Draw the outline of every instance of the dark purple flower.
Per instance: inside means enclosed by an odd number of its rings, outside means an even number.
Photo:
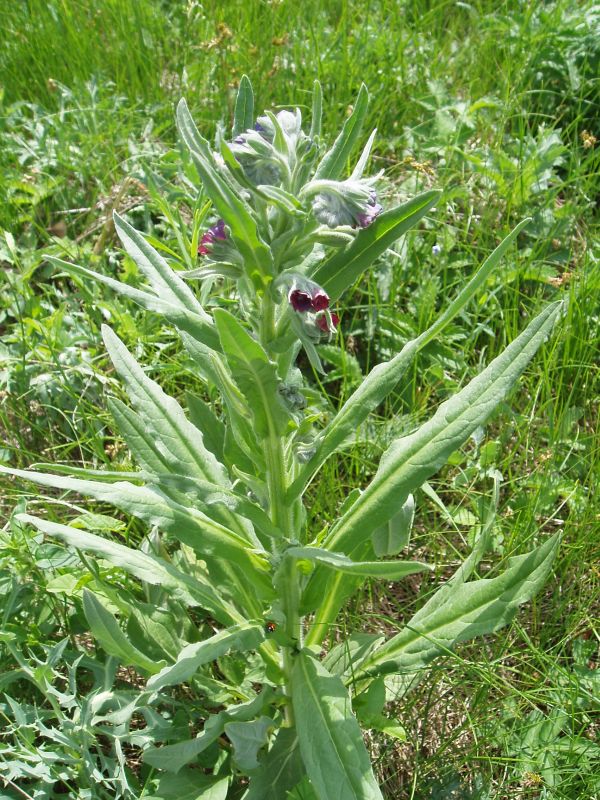
[[[295,311],[302,313],[311,310],[313,307],[313,301],[310,294],[298,289],[290,291],[289,297],[289,301]]]
[[[329,332],[329,326],[326,314],[320,314],[316,319],[316,323],[319,328],[324,332]],[[331,321],[333,326],[337,327],[339,323],[339,319],[338,315],[332,312],[331,315]]]
[[[225,223],[223,219],[219,219],[215,225],[209,228],[207,232],[202,236],[198,248],[198,255],[207,255],[211,253],[210,245],[216,240],[221,240],[223,241],[227,239],[227,233],[225,229]]]
[[[329,296],[322,290],[320,289],[313,293],[312,298],[312,308],[316,311],[322,311],[329,307]]]

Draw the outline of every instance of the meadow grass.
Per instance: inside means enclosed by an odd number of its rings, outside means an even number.
[[[0,330],[0,458],[17,467],[43,461],[105,466],[128,464],[127,452],[112,430],[105,397],[117,391],[99,340],[99,325],[107,319],[168,392],[203,391],[171,333],[147,315],[98,287],[74,284],[48,267],[43,253],[62,254],[134,282],[140,278],[118,249],[105,215],[114,207],[181,256],[181,230],[190,224],[173,119],[174,102],[186,95],[201,130],[212,132],[230,119],[235,86],[243,72],[251,75],[260,107],[295,105],[307,110],[314,78],[321,80],[326,100],[325,132],[331,134],[344,119],[362,80],[371,90],[370,125],[379,129],[372,166],[387,169],[383,193],[390,202],[434,185],[445,191],[438,208],[342,299],[341,351],[330,351],[328,376],[319,378],[334,408],[351,392],[359,377],[425,327],[511,227],[527,215],[534,219],[478,300],[419,356],[412,371],[340,459],[325,466],[309,500],[318,519],[331,520],[349,489],[368,480],[383,449],[499,353],[543,304],[560,296],[569,301],[564,320],[490,424],[419,494],[413,552],[437,566],[431,579],[368,585],[347,610],[334,639],[349,629],[396,630],[468,550],[496,480],[501,480],[500,508],[487,569],[559,528],[565,533],[552,580],[510,627],[437,663],[413,693],[392,708],[406,728],[406,742],[374,737],[369,743],[389,800],[437,798],[551,798],[559,800],[600,797],[598,719],[600,502],[599,497],[600,299],[598,196],[600,140],[600,12],[590,3],[408,1],[204,2],[32,0],[5,8],[0,33],[0,184],[4,198],[0,208]],[[53,705],[27,674],[26,663],[66,635],[75,643],[84,630],[77,589],[60,590],[56,578],[82,568],[77,560],[61,569],[8,521],[13,506],[26,502],[59,520],[73,512],[73,500],[42,503],[26,485],[2,480],[3,551],[0,555],[1,633],[17,637],[1,653],[0,687],[22,703],[24,715],[36,704],[49,713]],[[8,728],[0,737],[0,778],[28,745],[11,731],[16,709],[2,701],[0,713]],[[33,791],[34,779],[13,777],[4,790],[8,798]],[[181,203],[182,219],[171,223],[164,218],[161,195]],[[144,535],[140,525],[128,521],[119,533],[134,543]],[[75,784],[57,777],[55,792],[77,797]],[[51,757],[36,756],[51,771]]]

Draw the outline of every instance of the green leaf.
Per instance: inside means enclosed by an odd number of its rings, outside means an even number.
[[[455,584],[450,592],[441,587],[442,599],[417,613],[402,631],[366,657],[357,667],[358,678],[398,672],[412,675],[438,656],[449,651],[458,643],[475,637],[494,632],[511,621],[519,605],[530,599],[546,583],[560,540],[560,534],[555,534],[539,547],[528,553],[510,558],[506,570],[496,577]]]
[[[350,156],[356,145],[360,136],[367,111],[369,100],[369,95],[366,86],[362,83],[352,113],[345,122],[341,132],[336,139],[331,149],[326,153],[316,169],[314,180],[328,179],[336,180],[343,174]],[[313,118],[313,126],[315,118],[319,118],[319,128],[320,126],[320,85],[318,90],[315,94],[315,99],[318,103],[317,114]],[[313,105],[313,114],[315,114],[315,109]]]
[[[370,226],[360,231],[350,246],[333,254],[331,257],[320,263],[315,272],[309,277],[324,288],[332,301],[337,300],[345,290],[349,288],[377,258],[381,255],[401,236],[418,222],[439,200],[441,193],[437,191],[427,191],[398,207],[382,213]]]
[[[503,241],[486,260],[441,316],[428,329],[415,339],[408,342],[399,353],[389,361],[375,366],[363,382],[345,403],[315,442],[315,454],[301,470],[299,475],[288,491],[287,499],[290,503],[303,492],[311,477],[337,448],[354,433],[371,412],[375,410],[396,385],[405,373],[417,353],[427,344],[440,334],[453,318],[461,311],[484,284],[518,234],[531,221],[527,219],[520,223]]]
[[[339,678],[330,674],[308,651],[301,651],[294,659],[292,670],[292,701],[302,758],[308,775],[319,800],[331,800],[338,797],[347,800],[384,800],[374,778],[369,757],[364,744],[360,728],[352,712],[347,690]]]
[[[186,392],[186,397],[189,414],[192,422],[203,434],[205,446],[215,455],[216,459],[220,462],[224,462],[223,452],[225,436],[225,424],[219,419],[206,402],[192,394]]]
[[[156,439],[156,435],[144,421],[142,417],[117,398],[109,397],[107,403],[108,408],[118,429],[131,453],[135,462],[144,470],[150,473],[168,472],[173,469],[173,459],[168,457],[167,453],[158,449]]]
[[[174,305],[179,305],[186,309],[190,312],[204,318],[208,324],[211,319],[206,313],[190,288],[147,241],[141,233],[137,231],[114,211],[113,218],[115,228],[126,251],[148,280],[155,293]]]
[[[372,634],[357,632],[351,634],[327,653],[323,661],[324,667],[330,672],[341,677],[345,682],[353,676],[353,665],[360,662],[379,645],[384,642],[385,637],[381,634]]]
[[[304,767],[301,759],[297,734],[294,728],[280,728],[277,732],[272,746],[260,761],[259,767],[251,776],[249,788],[242,800],[287,800],[288,794],[300,781],[304,774]]]
[[[182,305],[171,302],[149,291],[140,290],[114,279],[78,265],[67,262],[52,256],[46,256],[47,260],[60,267],[69,274],[86,280],[90,279],[107,286],[119,294],[130,299],[138,305],[147,310],[157,313],[165,318],[179,330],[187,333],[200,344],[209,350],[219,350],[219,345],[217,333],[210,317],[205,313],[201,314],[192,312]]]
[[[262,624],[250,623],[243,623],[224,630],[205,640],[187,645],[180,652],[174,664],[168,665],[149,680],[147,686],[148,690],[157,691],[169,685],[176,685],[188,681],[202,665],[209,663],[231,651],[242,651],[255,650],[265,639],[264,628]]]
[[[259,289],[269,282],[273,267],[271,251],[259,237],[256,224],[250,208],[220,173],[207,141],[199,133],[192,119],[186,101],[182,99],[177,108],[177,125],[183,140],[189,149],[206,193],[215,206],[216,210],[230,228],[232,237],[250,271],[250,277]]]
[[[240,81],[236,98],[234,113],[234,121],[232,131],[232,139],[245,131],[253,128],[254,122],[254,95],[250,79],[244,74]]]
[[[181,407],[174,398],[168,396],[156,382],[150,379],[132,356],[119,338],[109,327],[104,325],[102,331],[105,345],[114,366],[126,387],[130,398],[143,422],[154,435],[156,442],[156,448],[174,472],[195,476],[213,483],[231,486],[225,468],[203,444],[203,434],[186,417]]]
[[[194,739],[160,747],[151,747],[145,750],[142,757],[144,762],[154,767],[166,770],[171,773],[178,773],[182,767],[194,760],[197,756],[211,745],[223,734],[226,723],[232,721],[243,721],[252,720],[266,708],[273,698],[273,691],[270,687],[266,686],[263,691],[249,702],[232,707],[211,716],[206,720],[202,732]]]
[[[214,316],[226,359],[236,383],[243,394],[253,415],[256,433],[260,439],[279,437],[285,430],[290,418],[279,394],[279,381],[276,364],[270,360],[262,347],[231,314],[222,309],[215,309]]]
[[[248,772],[259,767],[258,751],[268,743],[269,735],[269,730],[273,728],[274,722],[270,717],[262,716],[255,720],[247,721],[236,721],[225,723],[224,731],[234,747],[234,761],[238,768],[244,772]]]
[[[182,572],[171,564],[155,555],[132,549],[116,542],[72,527],[37,518],[28,514],[19,514],[18,519],[23,522],[31,524],[44,533],[82,551],[91,552],[149,584],[163,587],[171,593],[172,598],[190,606],[200,606],[211,613],[217,619],[225,624],[239,621],[239,615],[234,608],[220,598],[211,585],[202,583],[197,579]]]
[[[185,774],[175,775],[165,775],[161,777],[155,794],[150,795],[142,794],[143,800],[226,800],[229,784],[229,778],[216,778],[202,774],[197,770],[186,770]]]
[[[432,570],[431,566],[425,563],[414,561],[390,561],[354,562],[347,555],[314,547],[290,547],[285,551],[285,555],[294,558],[311,560],[322,564],[331,569],[349,574],[391,580],[399,580],[408,575],[423,571]]]
[[[160,474],[147,477],[150,482],[156,482],[159,487],[174,489],[187,495],[191,495],[205,506],[217,505],[232,510],[248,519],[259,533],[272,539],[280,539],[283,535],[282,531],[274,525],[269,516],[258,504],[253,502],[246,496],[200,480],[172,474]]]
[[[413,433],[394,441],[382,457],[375,477],[344,515],[333,527],[323,543],[323,547],[349,553],[374,530],[388,521],[406,501],[409,495],[440,468],[454,451],[464,443],[475,429],[485,422],[498,404],[506,397],[529,362],[550,333],[561,307],[560,302],[549,306],[479,375],[458,393],[440,405],[433,417]]]
[[[415,511],[414,497],[411,493],[399,512],[395,515],[382,526],[373,531],[371,538],[373,549],[378,558],[394,555],[407,547],[409,542]]]
[[[387,522],[406,501],[408,495],[422,484],[446,462],[451,453],[463,443],[475,429],[484,423],[498,404],[505,398],[537,350],[549,335],[562,306],[560,302],[549,306],[480,374],[458,393],[440,405],[433,417],[412,434],[394,441],[382,457],[376,475],[365,490],[332,528],[321,544],[322,547],[352,555],[356,548],[362,548],[366,539],[374,530]],[[324,635],[346,596],[346,589],[339,574],[331,581],[316,571],[309,581],[317,584],[305,590],[313,596],[320,590],[325,599],[317,612],[314,625],[307,637],[307,644],[315,644]]]
[[[268,566],[266,558],[259,554],[262,550],[259,540],[249,541],[198,511],[181,505],[157,490],[144,486],[138,486],[124,481],[110,484],[24,470],[17,470],[0,465],[0,473],[15,475],[38,484],[80,493],[110,504],[162,530],[171,532],[176,538],[195,549],[207,562],[212,557],[218,560],[229,559],[247,570],[246,575],[266,590],[270,583],[267,576]]]
[[[115,617],[105,608],[97,597],[87,589],[83,589],[83,604],[84,612],[92,634],[107,653],[119,659],[122,664],[134,666],[152,674],[156,673],[161,669],[165,662],[157,662],[149,658],[131,644],[121,629]]]

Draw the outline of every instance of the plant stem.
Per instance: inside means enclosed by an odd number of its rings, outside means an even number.
[[[272,521],[283,533],[284,546],[297,537],[294,529],[292,508],[285,500],[288,487],[288,474],[283,437],[271,435],[263,441],[267,475],[266,474],[269,502],[269,513]],[[291,703],[291,673],[293,652],[302,646],[302,627],[299,613],[300,587],[297,565],[294,559],[288,558],[284,560],[280,582],[282,609],[285,616],[285,626],[284,633],[289,645],[283,647],[283,669],[285,677],[285,693],[288,699],[285,709],[286,723],[290,727],[294,725],[293,713]],[[275,335],[274,303],[266,292],[263,298],[260,337],[262,346],[269,352],[271,342]],[[273,398],[273,402],[277,402],[277,398]]]

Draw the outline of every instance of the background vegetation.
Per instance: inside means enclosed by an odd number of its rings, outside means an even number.
[[[369,742],[388,798],[554,798],[600,798],[599,546],[600,252],[598,208],[600,140],[600,9],[592,3],[392,0],[172,2],[157,0],[27,0],[5,6],[0,34],[0,460],[21,467],[42,461],[119,469],[129,466],[128,454],[113,432],[104,399],[116,390],[99,337],[99,324],[108,321],[169,392],[203,391],[169,330],[107,290],[66,279],[48,265],[44,254],[55,253],[136,284],[137,268],[118,250],[109,216],[115,207],[160,243],[176,268],[193,266],[189,245],[194,177],[174,134],[174,103],[184,94],[204,132],[229,124],[234,89],[242,73],[251,75],[260,107],[307,106],[314,78],[321,80],[326,100],[325,133],[336,131],[363,80],[371,91],[370,123],[379,130],[373,166],[387,170],[382,195],[395,200],[432,186],[445,190],[437,209],[342,300],[340,340],[323,351],[331,370],[322,382],[334,409],[367,371],[428,325],[436,311],[520,218],[534,220],[479,301],[419,357],[412,374],[369,425],[343,460],[327,466],[311,500],[325,521],[333,516],[351,486],[366,481],[387,441],[423,417],[505,346],[544,303],[563,295],[569,302],[565,318],[503,410],[419,496],[415,549],[437,566],[435,576],[394,585],[371,584],[331,637],[344,637],[344,626],[394,630],[467,551],[495,482],[502,492],[492,561],[496,562],[560,527],[565,533],[553,580],[511,627],[440,662],[396,711],[406,736]],[[138,764],[145,724],[134,735],[95,711],[102,691],[125,699],[137,676],[103,655],[86,636],[80,593],[87,584],[110,599],[110,581],[128,582],[122,573],[42,540],[13,520],[12,510],[27,507],[57,520],[76,511],[79,526],[135,542],[146,534],[140,525],[107,516],[103,508],[58,495],[44,507],[28,485],[0,479],[0,798],[150,798],[153,775]],[[174,698],[173,717],[185,730],[202,718],[203,697]],[[177,798],[195,797],[174,784]]]

